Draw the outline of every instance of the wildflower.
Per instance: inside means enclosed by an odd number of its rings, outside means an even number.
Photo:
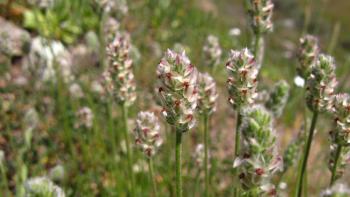
[[[93,123],[93,117],[94,117],[92,112],[90,108],[88,107],[83,107],[79,109],[76,114],[77,120],[75,124],[75,128],[79,128],[84,127],[90,129],[92,127]]]
[[[27,128],[33,128],[33,129],[37,127],[39,123],[39,116],[37,112],[34,108],[29,108],[31,109],[27,110],[24,116],[24,126]]]
[[[160,127],[158,119],[154,114],[155,113],[147,112],[139,112],[136,121],[136,128],[134,129],[135,139],[136,144],[144,153],[147,157],[151,157],[156,153],[158,148],[160,147],[163,142],[163,141],[160,134]]]
[[[300,47],[298,52],[298,56],[299,64],[297,68],[297,71],[298,75],[305,79],[309,76],[311,68],[317,63],[317,59],[320,51],[317,38],[311,35],[307,35],[300,39]]]
[[[194,159],[196,164],[198,167],[203,168],[204,166],[205,154],[204,149],[204,145],[202,144],[198,144],[195,148],[195,150],[193,156]]]
[[[198,109],[199,109],[201,113],[207,113],[211,114],[211,113],[216,111],[216,109],[218,94],[216,88],[216,84],[213,78],[207,73],[201,74],[203,73],[199,73],[198,86]]]
[[[275,172],[282,169],[282,160],[276,153],[276,134],[272,127],[272,116],[266,109],[261,106],[254,106],[243,111],[244,116],[240,130],[242,136],[241,141],[241,148],[239,156],[234,160],[234,168],[238,168],[238,173],[240,181],[245,192],[249,193],[253,191],[261,196],[263,193],[270,194],[274,194],[276,191],[275,187],[269,182]]]
[[[204,57],[206,61],[207,65],[213,67],[219,64],[222,53],[221,47],[220,46],[219,41],[217,37],[212,35],[209,35],[207,38],[203,48]]]
[[[346,197],[350,195],[350,188],[346,185],[342,183],[338,183],[332,186],[332,187],[327,189],[321,193],[321,196],[324,197]]]
[[[227,72],[228,70],[228,80],[227,82],[229,94],[230,96],[229,101],[235,109],[240,107],[253,104],[254,100],[257,96],[256,90],[257,86],[257,81],[258,69],[253,56],[247,48],[240,51],[231,51],[230,56],[226,64]]]
[[[125,15],[128,13],[128,9],[127,2],[126,0],[96,0],[96,2],[99,6],[103,8],[105,12],[115,14]]]
[[[70,95],[74,98],[79,99],[85,96],[84,95],[84,94],[79,84],[77,83],[72,83],[69,87],[69,91]]]
[[[60,181],[64,179],[65,174],[65,170],[63,166],[61,165],[56,165],[56,166],[51,169],[50,168],[49,174],[49,178],[52,180],[56,181]]]
[[[45,196],[56,197],[65,197],[65,194],[63,190],[52,182],[51,180],[46,177],[36,177],[34,178],[29,179],[24,183],[25,193],[25,197]]]
[[[194,127],[195,123],[194,115],[197,105],[198,90],[197,89],[197,76],[198,74],[196,69],[190,62],[190,61],[184,52],[180,53],[173,52],[172,50],[168,50],[163,58],[157,67],[158,83],[158,95],[163,107],[162,113],[168,123],[175,126],[178,131],[184,132]]]
[[[299,87],[304,87],[305,83],[305,79],[299,76],[296,76],[294,79],[294,84]]]
[[[304,140],[302,134],[300,134],[293,140],[292,140],[290,144],[289,144],[284,152],[283,157],[283,172],[285,172],[297,162],[299,158],[299,156],[301,152]]]
[[[347,94],[339,94],[335,96],[333,100],[333,104],[332,113],[334,117],[334,126],[332,132],[331,130],[332,142],[338,144],[345,146],[349,146],[350,144],[350,96]]]
[[[334,93],[334,90],[337,84],[335,73],[335,66],[334,59],[330,56],[320,54],[317,62],[311,70],[310,75],[307,79],[306,84],[306,101],[309,108],[313,111],[326,111],[330,109],[331,105],[331,100]]]
[[[116,33],[118,32],[120,25],[120,24],[116,19],[112,17],[108,17],[104,22],[103,27],[103,31],[105,39],[105,40],[107,43],[112,42],[114,38]]]
[[[268,101],[265,103],[265,107],[271,111],[274,115],[275,117],[279,117],[281,115],[286,104],[289,96],[289,91],[290,87],[289,87],[288,83],[283,80],[275,84],[273,89],[270,93]]]
[[[117,102],[121,104],[126,104],[126,106],[130,106],[135,102],[136,98],[136,88],[134,80],[134,76],[132,70],[132,60],[129,56],[130,48],[130,39],[128,34],[124,33],[117,33],[113,41],[107,48],[107,53],[110,64],[108,68],[103,75],[104,79],[104,83],[106,91],[112,96],[117,99]]]
[[[248,2],[248,13],[251,18],[251,25],[253,30],[255,34],[266,33],[272,31],[273,28],[272,17],[274,5],[271,0],[247,0]]]
[[[334,171],[334,179],[336,180],[342,177],[346,171],[346,169],[349,165],[350,167],[350,147],[348,146],[342,146],[340,150],[339,157],[337,158],[337,162],[336,171]],[[337,154],[337,150],[340,145],[335,143],[332,143],[330,146],[330,151],[328,167],[331,172],[333,173],[332,171],[335,163],[335,159]]]

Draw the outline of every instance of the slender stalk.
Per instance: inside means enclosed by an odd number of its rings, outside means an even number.
[[[129,136],[128,125],[128,107],[124,103],[122,107],[122,111],[124,126],[124,135],[125,139],[127,156],[128,162],[128,167],[130,182],[130,187],[131,195],[134,196],[135,196],[135,186],[134,175],[132,169],[132,156],[131,152]]]
[[[156,183],[154,175],[153,164],[153,159],[150,157],[148,160],[149,169],[151,182],[152,182],[153,196],[156,197],[157,197],[157,192]]]
[[[241,124],[241,121],[242,117],[240,111],[240,109],[237,109],[237,118],[236,125],[235,142],[235,149],[234,156],[235,158],[238,157],[240,148],[240,135],[239,128]],[[234,187],[234,195],[235,197],[238,196],[239,190],[238,185],[237,185],[235,186]],[[235,181],[236,173],[236,168],[234,171],[234,179]]]
[[[264,53],[264,39],[262,35],[260,34],[262,33],[257,33],[255,34],[254,43],[254,56],[256,60],[258,67],[261,67],[263,61]]]
[[[334,164],[332,170],[332,174],[330,184],[331,187],[333,185],[336,179],[336,172],[338,171],[336,171],[340,155],[341,155],[342,146],[340,145],[338,145],[336,150],[336,154],[334,160]]]
[[[302,196],[302,192],[303,186],[304,176],[307,165],[308,157],[310,152],[311,144],[313,139],[314,131],[316,126],[318,114],[318,112],[314,112],[311,125],[308,136],[306,145],[304,149],[304,154],[302,160],[302,165],[300,171],[300,175],[297,184],[297,196],[300,197]]]
[[[208,149],[209,143],[208,139],[209,139],[208,133],[209,125],[209,115],[205,113],[203,116],[204,130],[204,155],[205,155],[204,159],[205,177],[205,197],[208,197],[209,195],[209,166]]]
[[[181,163],[182,145],[182,131],[176,131],[176,143],[175,147],[176,165],[176,197],[182,197],[182,182],[181,167]]]

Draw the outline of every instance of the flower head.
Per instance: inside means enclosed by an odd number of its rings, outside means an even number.
[[[321,193],[321,197],[348,197],[350,194],[350,188],[346,185],[343,183],[336,183],[330,188],[329,188]]]
[[[24,183],[25,193],[25,197],[47,196],[54,197],[65,197],[64,191],[59,187],[54,184],[51,180],[46,177],[36,177],[34,178],[29,179]]]
[[[168,50],[163,58],[157,67],[158,83],[158,93],[163,109],[163,114],[169,124],[174,125],[178,131],[184,132],[194,127],[195,122],[194,115],[197,105],[198,92],[197,81],[197,77],[198,73],[195,67],[190,62],[185,53],[186,52],[178,53]]]
[[[334,117],[334,124],[332,132],[331,130],[332,141],[335,143],[346,146],[350,145],[350,96],[347,94],[339,94],[335,96],[333,100],[333,104],[332,113]]]
[[[275,172],[282,169],[282,158],[276,154],[276,134],[272,127],[272,116],[268,111],[261,106],[253,106],[253,107],[245,109],[241,127],[240,130],[242,136],[241,141],[241,148],[239,156],[234,162],[234,167],[238,168],[240,181],[244,190],[248,192],[252,190],[258,190],[260,194],[265,193],[274,193],[275,189],[270,180]]]
[[[218,94],[216,88],[216,84],[213,78],[207,73],[201,74],[203,73],[199,73],[198,88],[198,109],[199,109],[201,113],[209,113],[209,114],[216,111],[216,109]]]
[[[205,43],[203,47],[204,58],[205,58],[207,65],[211,66],[215,66],[219,64],[222,53],[221,47],[220,46],[219,41],[217,37],[212,35],[209,35],[207,38]]]
[[[290,87],[289,87],[288,83],[283,80],[275,84],[273,89],[270,93],[269,98],[265,104],[265,107],[271,111],[275,116],[275,117],[279,117],[281,115],[286,104],[289,96],[289,91]]]
[[[205,158],[204,145],[202,144],[197,144],[195,148],[195,150],[193,156],[193,157],[195,161],[196,166],[202,168],[204,165]]]
[[[136,121],[136,126],[134,130],[135,138],[136,145],[144,152],[147,157],[150,157],[154,155],[163,142],[159,130],[160,132],[160,127],[158,119],[154,114],[155,113],[147,112],[139,112]]]
[[[298,75],[305,79],[309,76],[311,68],[316,64],[320,49],[319,48],[318,39],[315,37],[311,35],[306,35],[300,39],[300,47],[298,52],[298,56],[299,64],[297,68],[297,71]]]
[[[322,54],[318,56],[318,60],[314,67],[312,67],[310,74],[306,82],[306,101],[309,108],[313,111],[325,111],[330,110],[331,106],[332,97],[334,93],[334,90],[337,84],[335,73],[335,66],[334,59],[330,56],[324,55]]]
[[[94,118],[92,111],[89,107],[81,107],[76,113],[77,120],[75,124],[75,128],[85,127],[86,128],[91,128],[93,124],[93,116]]]
[[[273,26],[272,19],[274,5],[271,0],[247,0],[248,2],[248,14],[250,15],[251,19],[251,25],[253,30],[255,34],[265,33],[269,32],[273,30]]]
[[[106,91],[115,98],[121,104],[125,104],[128,106],[132,105],[136,99],[136,86],[134,80],[134,75],[132,71],[132,61],[129,56],[130,48],[130,39],[128,34],[124,33],[117,33],[113,41],[107,48],[107,53],[109,61],[109,66],[107,70],[103,74]]]
[[[226,64],[228,75],[228,79],[227,84],[230,97],[229,101],[233,106],[234,108],[238,108],[242,106],[253,104],[254,100],[257,96],[256,90],[257,86],[257,82],[258,68],[253,56],[247,48],[240,51],[231,51],[230,56]]]

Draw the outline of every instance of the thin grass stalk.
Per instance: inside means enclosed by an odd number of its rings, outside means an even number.
[[[235,136],[235,148],[234,157],[237,158],[239,154],[240,148],[240,135],[239,128],[241,124],[242,117],[240,111],[239,107],[237,110],[237,116]],[[237,197],[239,192],[239,187],[237,183],[234,182],[234,184],[236,184],[236,186],[234,186],[234,197]],[[234,171],[234,179],[232,180],[236,180],[235,178],[237,174],[236,169]]]
[[[176,167],[176,197],[182,197],[182,180],[181,167],[181,163],[182,145],[182,131],[176,131],[176,140],[175,149]]]
[[[151,182],[152,183],[153,195],[155,197],[159,196],[157,194],[156,180],[155,179],[153,165],[153,159],[150,157],[148,160],[149,169]]]
[[[328,52],[328,54],[332,54],[337,44],[339,37],[339,36],[341,29],[341,25],[339,21],[334,25],[332,32],[330,42],[327,50]]]
[[[132,155],[130,145],[129,133],[128,128],[128,108],[125,103],[122,106],[122,113],[124,125],[124,136],[125,140],[127,157],[128,163],[128,167],[130,183],[130,188],[131,196],[135,197],[135,185],[134,176],[132,168]]]
[[[332,170],[331,174],[332,173],[331,177],[330,186],[330,187],[334,185],[332,184],[334,184],[336,179],[337,167],[340,155],[341,155],[342,147],[342,145],[338,145],[337,148],[335,157],[334,164]]]
[[[203,116],[204,132],[204,159],[205,177],[205,197],[208,197],[209,195],[209,161],[208,154],[209,138],[208,134],[209,135],[208,131],[209,127],[209,115],[205,113]]]
[[[318,111],[314,112],[310,129],[306,144],[304,148],[304,154],[302,160],[302,165],[300,171],[300,175],[297,184],[297,196],[300,197],[302,196],[303,184],[305,172],[307,167],[307,163],[310,151],[311,145],[313,138],[314,133],[317,121],[318,115]]]
[[[261,67],[263,62],[264,56],[264,39],[263,35],[260,34],[262,33],[257,33],[253,36],[255,36],[254,41],[254,49],[253,54],[256,60],[258,66]]]

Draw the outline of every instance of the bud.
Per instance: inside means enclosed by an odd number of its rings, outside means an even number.
[[[134,76],[132,70],[132,61],[129,56],[130,50],[130,39],[128,34],[118,32],[115,37],[113,41],[107,48],[107,53],[109,61],[109,66],[107,70],[103,74],[104,78],[105,88],[108,93],[116,99],[118,103],[123,104],[125,103],[128,106],[132,105],[136,99],[136,88],[134,80]]]
[[[201,74],[203,73],[199,73],[198,88],[198,108],[201,114],[202,113],[206,113],[210,114],[216,111],[216,109],[218,94],[216,88],[216,84],[213,78],[207,73]]]
[[[254,104],[254,100],[257,96],[256,90],[257,86],[257,82],[258,68],[254,59],[254,57],[247,48],[240,51],[235,51],[231,50],[230,56],[226,64],[226,66],[228,73],[228,79],[227,84],[230,97],[229,100],[233,107],[237,109],[243,106]]]
[[[222,53],[221,47],[220,46],[219,41],[217,37],[212,35],[209,35],[203,47],[203,52],[205,60],[205,63],[209,66],[213,67],[219,64]]]
[[[64,191],[59,187],[54,184],[51,180],[46,177],[36,177],[28,180],[24,183],[25,193],[25,197],[43,196],[58,197],[65,197]]]
[[[298,53],[299,66],[298,64],[297,71],[298,75],[305,79],[309,76],[311,68],[316,64],[320,49],[319,50],[319,46],[318,39],[317,38],[311,35],[306,35],[300,39],[300,45]]]
[[[156,153],[158,148],[160,147],[163,142],[162,138],[160,134],[160,127],[158,119],[154,114],[155,113],[147,112],[139,112],[136,121],[136,128],[134,129],[135,139],[136,145],[144,152],[147,157],[151,157]]]
[[[274,87],[270,93],[269,98],[265,104],[265,107],[271,111],[275,117],[279,117],[281,115],[286,104],[289,96],[289,92],[290,88],[288,84],[288,83],[283,80],[275,84]]]
[[[275,187],[270,183],[273,174],[277,171],[282,169],[282,158],[281,158],[275,154],[276,150],[276,134],[272,127],[272,117],[268,111],[261,106],[254,106],[250,108],[246,108],[243,112],[243,120],[240,128],[241,136],[241,148],[239,156],[234,162],[234,167],[238,169],[239,178],[243,189],[248,193],[252,191],[260,195],[267,194],[275,194]]]
[[[196,68],[190,63],[190,61],[184,52],[180,53],[173,52],[172,50],[168,50],[163,58],[157,67],[158,83],[158,95],[163,107],[163,115],[169,124],[174,125],[178,131],[184,132],[194,127],[195,123],[195,119],[194,117],[197,104],[198,91],[197,88],[197,77],[198,73]]]
[[[332,97],[334,93],[334,90],[337,84],[335,72],[335,66],[334,59],[330,56],[325,55],[321,54],[318,58],[318,60],[314,67],[312,67],[310,75],[307,79],[306,84],[306,101],[308,106],[311,111],[317,111],[322,112],[330,110]]]
[[[79,128],[84,127],[89,129],[91,128],[93,124],[93,120],[94,116],[91,109],[88,107],[81,107],[76,113],[76,117],[77,119],[75,124],[75,128]]]
[[[271,32],[273,30],[273,26],[272,19],[274,5],[271,0],[246,0],[248,3],[248,13],[251,19],[250,20],[253,31],[256,34]]]

